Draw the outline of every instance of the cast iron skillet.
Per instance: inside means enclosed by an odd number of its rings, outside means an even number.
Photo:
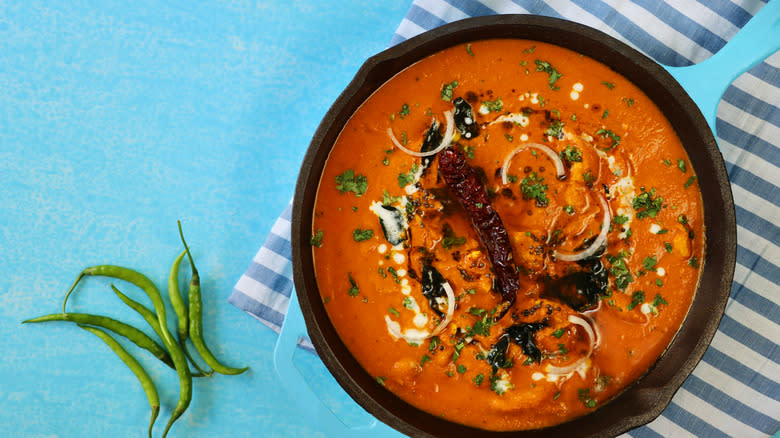
[[[498,15],[464,20],[440,27],[391,48],[368,60],[328,112],[315,134],[303,162],[296,189],[293,209],[292,240],[294,283],[310,337],[320,357],[339,383],[354,400],[380,420],[408,435],[445,437],[510,435],[520,437],[579,436],[613,436],[649,422],[659,415],[700,360],[715,333],[724,311],[732,281],[736,251],[736,227],[733,201],[724,163],[711,130],[696,104],[665,69],[625,44],[596,30],[575,23],[546,17],[523,15]],[[494,38],[515,38],[536,40],[562,46],[591,57],[611,67],[643,90],[663,112],[674,127],[688,153],[703,195],[706,242],[706,255],[701,267],[701,280],[687,317],[668,349],[646,374],[615,399],[589,414],[557,426],[539,430],[507,433],[489,432],[457,424],[426,413],[404,402],[378,384],[357,362],[339,338],[322,303],[315,278],[310,243],[313,209],[321,173],[329,153],[342,128],[356,109],[380,86],[401,70],[432,53],[466,42]]]

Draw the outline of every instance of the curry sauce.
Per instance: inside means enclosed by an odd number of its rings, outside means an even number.
[[[489,430],[522,430],[551,426],[596,410],[645,373],[670,343],[687,312],[697,287],[704,250],[702,201],[694,171],[673,127],[646,94],[607,66],[567,49],[539,42],[507,39],[479,41],[452,47],[421,60],[386,82],[359,108],[344,127],[329,156],[317,191],[311,240],[318,288],[332,323],[349,350],[378,383],[416,407],[451,421]],[[441,160],[455,158],[465,163],[458,171]]]

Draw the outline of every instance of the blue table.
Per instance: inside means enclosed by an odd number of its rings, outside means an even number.
[[[300,160],[322,116],[366,58],[385,48],[412,1],[317,0],[288,2],[267,1],[208,4],[185,1],[157,2],[82,1],[56,5],[41,1],[0,3],[0,273],[0,340],[0,437],[141,436],[150,414],[144,393],[135,378],[98,339],[70,324],[20,325],[25,318],[58,311],[65,291],[81,269],[92,264],[113,263],[139,269],[164,289],[170,264],[181,249],[175,220],[181,219],[203,280],[206,336],[216,354],[231,364],[251,366],[245,375],[196,380],[192,406],[173,428],[171,436],[322,436],[297,419],[296,408],[275,379],[271,358],[276,335],[225,300],[292,194]],[[108,281],[89,277],[76,291],[68,310],[106,314],[141,327],[144,323],[111,294]],[[175,373],[145,353],[136,355],[158,384],[163,408],[154,434],[158,437],[179,394]],[[302,352],[299,365],[326,399],[336,384],[313,355]],[[342,406],[346,419],[365,420],[365,413]],[[116,283],[122,291],[142,301],[143,295],[129,285]],[[340,398],[329,401],[338,411]]]

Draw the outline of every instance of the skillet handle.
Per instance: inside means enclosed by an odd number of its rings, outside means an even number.
[[[776,0],[767,3],[726,45],[715,54],[701,63],[684,67],[665,67],[687,92],[700,109],[714,134],[716,130],[715,123],[718,103],[728,87],[737,77],[780,49],[780,1]]]
[[[294,363],[294,355],[297,349],[300,338],[307,335],[306,327],[297,298],[296,292],[292,290],[287,313],[274,349],[274,367],[280,381],[290,397],[292,398],[300,412],[300,420],[315,426],[326,434],[326,436],[363,438],[369,433],[374,437],[397,437],[393,430],[374,419],[367,425],[351,428],[347,426],[324,404],[311,389]]]

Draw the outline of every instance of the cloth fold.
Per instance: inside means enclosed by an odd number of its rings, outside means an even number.
[[[719,329],[703,359],[659,418],[647,425],[629,432],[626,436],[770,436],[780,429],[780,337],[780,229],[777,224],[780,217],[780,53],[776,53],[734,81],[720,101],[716,126],[720,148],[726,162],[736,206],[738,243],[737,262],[729,303]],[[723,47],[766,3],[759,0],[657,1],[581,0],[415,0],[390,41],[392,45],[449,22],[480,15],[515,13],[543,15],[566,19],[594,27],[636,48],[660,63],[677,66],[701,62]],[[236,284],[228,301],[279,333],[293,289],[290,238],[291,203],[280,216],[249,267]]]

